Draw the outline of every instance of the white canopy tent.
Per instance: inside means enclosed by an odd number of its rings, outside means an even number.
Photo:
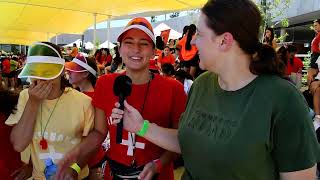
[[[77,46],[78,47],[80,47],[82,42],[80,39],[77,39],[77,40],[73,42],[63,46],[64,47],[73,47],[74,42]]]
[[[117,45],[115,45],[107,40],[108,41],[106,41],[98,46],[100,47],[98,48],[107,48],[112,49]]]
[[[182,33],[180,33],[173,29],[171,27],[164,23],[162,23],[160,24],[154,28],[154,32],[155,36],[160,36],[161,32],[162,31],[166,30],[171,29],[169,35],[169,39],[179,39],[182,35]]]
[[[94,44],[91,42],[88,42],[84,43],[84,45],[85,49],[89,49],[90,50],[94,49]]]

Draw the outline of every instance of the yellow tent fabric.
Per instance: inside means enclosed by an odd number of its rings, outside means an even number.
[[[29,31],[15,30],[4,30],[0,29],[0,43],[8,43],[15,44],[28,45],[36,41],[46,41],[56,35],[52,33],[36,32]]]
[[[26,43],[29,41],[43,41],[48,39],[48,37],[52,37],[56,34],[64,33],[79,34],[83,33],[86,29],[94,23],[94,14],[96,14],[97,23],[109,19],[119,19],[125,16],[136,14],[155,12],[168,12],[199,8],[205,4],[207,0],[124,0],[115,1],[113,0],[42,0],[0,0],[0,42],[2,43],[11,40],[9,41],[22,42],[18,44]]]

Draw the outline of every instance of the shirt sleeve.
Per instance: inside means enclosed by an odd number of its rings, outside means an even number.
[[[170,58],[171,58],[170,63],[173,65],[175,63],[175,59],[173,55],[171,53]]]
[[[317,47],[317,52],[319,52],[320,50],[320,33],[318,33],[315,39],[315,43],[314,41],[315,45],[316,49]]]
[[[178,82],[174,82],[174,93],[173,100],[171,108],[172,110],[171,114],[172,126],[174,128],[178,128],[179,124],[180,117],[185,110],[186,106],[187,96],[185,92],[184,93],[184,89],[183,85]]]
[[[31,148],[29,144],[26,149],[20,153],[21,159],[21,161],[25,163],[25,164],[29,164],[31,159]]]
[[[82,136],[87,136],[92,129],[93,129],[94,125],[94,114],[95,112],[93,107],[91,103],[90,103],[87,109],[84,113],[84,125],[83,132]]]
[[[298,59],[298,65],[299,69],[302,69],[304,65],[303,64],[302,60],[299,58]]]
[[[320,159],[320,146],[317,141],[315,131],[313,126],[311,117],[308,114],[308,109],[306,104],[303,99],[302,95],[296,90],[292,88],[285,92],[285,97],[281,98],[277,98],[280,100],[275,104],[276,107],[272,116],[273,117],[272,136],[272,141],[273,146],[272,155],[277,167],[278,167],[280,172],[290,172],[302,170],[310,168],[314,166]]]
[[[103,83],[104,79],[104,76],[103,76],[99,78],[98,79],[96,83],[94,95],[92,101],[93,106],[102,110],[104,109],[104,105],[103,100],[105,100],[105,94],[104,90],[105,92],[104,81]]]
[[[5,124],[12,126],[18,123],[23,113],[27,102],[29,97],[28,94],[28,89],[24,89],[26,90],[21,91],[19,97],[17,107],[17,111],[16,109],[15,113],[11,114],[7,120],[6,120]]]

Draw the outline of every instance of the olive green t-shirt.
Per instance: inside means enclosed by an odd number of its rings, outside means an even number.
[[[309,168],[315,165],[316,162],[320,160],[320,147],[317,141],[311,118],[308,115],[308,109],[302,96],[295,87],[285,80],[275,76],[263,75],[259,76],[246,86],[236,91],[226,91],[220,88],[217,75],[207,72],[200,76],[194,83],[190,92],[186,110],[180,122],[179,133],[179,139],[186,170],[183,176],[184,180],[192,179],[199,180],[279,180],[279,172],[290,172]]]

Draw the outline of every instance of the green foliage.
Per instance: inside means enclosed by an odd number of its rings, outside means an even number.
[[[101,44],[100,40],[97,39],[94,43],[95,48],[99,48],[97,47]]]
[[[285,13],[286,11],[289,7],[291,3],[291,0],[272,0],[274,1],[268,0],[261,0],[261,2],[258,6],[262,16],[263,21],[261,29],[263,33],[262,32],[261,40],[263,40],[264,33],[267,27],[274,27],[279,24],[283,27],[287,27],[289,26],[289,22],[287,18]],[[281,36],[277,39],[280,39],[282,43],[288,35],[286,34]]]
[[[195,10],[191,10],[187,11],[188,17],[190,18],[190,22],[193,24],[197,24],[198,17],[200,10],[198,9],[193,9]]]
[[[288,33],[286,33],[283,35],[278,37],[277,40],[282,43],[286,41],[285,40],[288,35]]]
[[[176,12],[172,13],[169,17],[172,18],[179,17],[180,13],[181,12]]]
[[[307,70],[310,66],[311,57],[311,53],[309,50],[308,55],[307,57],[304,57],[303,62],[304,68],[302,78],[302,84],[305,85],[307,84]]]
[[[152,23],[156,22],[156,16],[151,16],[151,21]]]

